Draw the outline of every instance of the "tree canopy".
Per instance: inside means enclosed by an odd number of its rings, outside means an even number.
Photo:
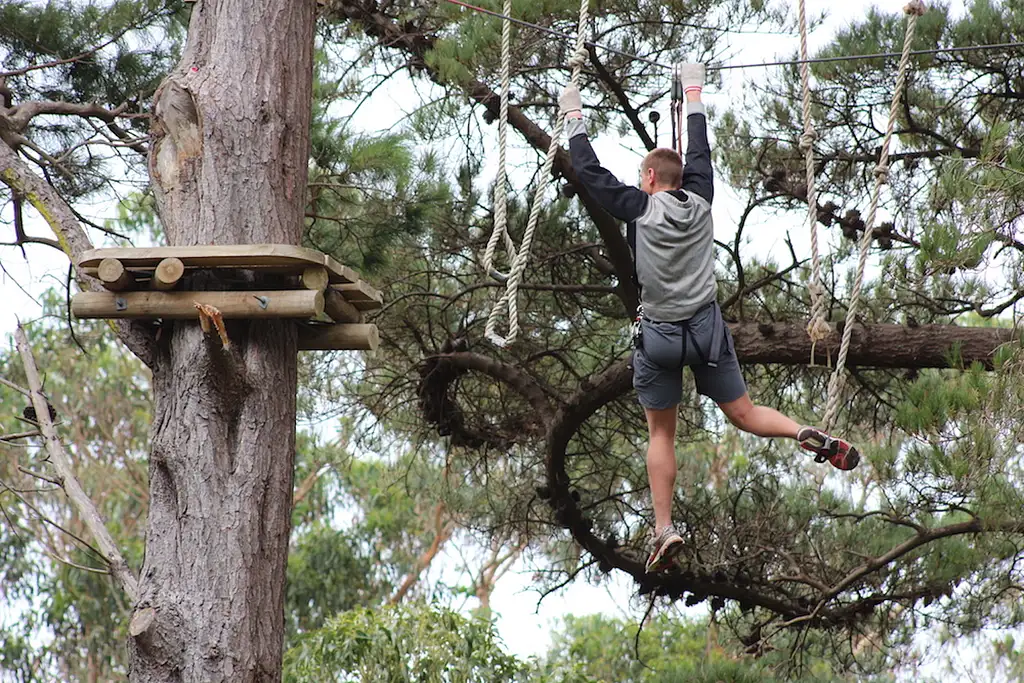
[[[319,3],[303,243],[349,264],[385,291],[377,353],[300,355],[299,422],[285,612],[288,680],[346,680],[313,669],[357,672],[369,656],[407,666],[394,634],[427,642],[426,659],[464,652],[467,673],[488,668],[488,681],[559,675],[583,680],[657,680],[631,657],[626,623],[569,620],[546,660],[531,668],[501,652],[486,621],[487,596],[512,562],[528,562],[541,592],[622,571],[636,579],[635,617],[654,609],[645,631],[679,645],[677,670],[739,679],[884,673],[910,658],[916,637],[941,629],[952,637],[1019,626],[1023,360],[1014,338],[1024,291],[1021,51],[1009,48],[914,56],[879,225],[863,221],[894,82],[894,59],[881,58],[812,65],[820,231],[828,248],[824,266],[830,322],[846,316],[857,238],[872,230],[871,263],[840,424],[866,457],[850,475],[826,472],[786,444],[750,438],[735,432],[689,390],[680,412],[680,472],[675,514],[686,542],[678,572],[652,578],[643,573],[644,542],[652,519],[642,454],[646,424],[630,388],[626,323],[636,303],[622,229],[578,185],[564,151],[555,158],[554,179],[536,177],[567,75],[570,44],[524,26],[514,28],[511,127],[516,137],[508,225],[519,240],[535,185],[551,182],[519,303],[524,331],[516,345],[498,350],[483,339],[484,320],[501,290],[480,265],[491,226],[500,20],[447,3],[330,0]],[[593,4],[594,40],[645,60],[591,49],[582,77],[592,135],[644,151],[657,142],[649,111],[668,111],[669,79],[653,62],[703,61],[712,67],[710,89],[722,89],[710,115],[721,202],[734,203],[733,222],[717,225],[719,293],[752,396],[811,424],[822,415],[835,337],[809,362],[806,215],[797,70],[791,65],[735,77],[715,70],[756,32],[793,32],[792,7],[735,0],[647,4],[604,0]],[[76,236],[44,231],[59,222],[48,187],[96,240],[116,244],[167,240],[164,210],[146,175],[156,89],[181,56],[195,2],[8,2],[0,10],[0,199],[5,240],[25,250],[69,249]],[[7,597],[26,605],[19,628],[6,631],[1,664],[28,682],[52,673],[94,681],[124,675],[129,604],[105,576],[101,560],[79,539],[85,532],[32,452],[3,443],[0,563]],[[64,291],[55,291],[29,332],[65,444],[131,566],[143,566],[153,376],[118,348],[111,327],[66,319]],[[937,4],[919,22],[915,50],[1024,41],[1024,7],[976,0],[961,10]],[[873,10],[835,35],[817,57],[899,51],[903,15]],[[565,0],[516,0],[515,17],[572,34],[579,4]],[[415,598],[451,604],[471,595],[483,609],[484,622],[403,603]],[[454,546],[465,550],[455,587],[430,574],[433,562]],[[1,386],[3,435],[21,431],[19,396]],[[22,382],[16,352],[0,357],[0,377]],[[365,113],[396,105],[386,130],[367,126]],[[708,656],[701,632],[721,628],[721,656]],[[696,622],[669,616],[683,605],[708,607]],[[994,658],[1009,669],[1017,659],[1012,641]],[[638,661],[656,657],[642,633]],[[50,646],[33,645],[43,631],[53,635]]]

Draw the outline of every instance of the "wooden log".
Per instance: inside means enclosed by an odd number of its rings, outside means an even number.
[[[107,290],[118,292],[134,288],[136,281],[135,276],[125,268],[125,267],[119,260],[111,258],[106,258],[102,260],[97,268],[96,276]]]
[[[160,261],[153,274],[150,284],[150,288],[162,291],[167,291],[175,288],[184,274],[185,270],[183,262],[179,259],[171,256]]]
[[[195,302],[216,307],[225,318],[239,319],[292,318],[311,318],[324,313],[324,296],[322,292],[307,290],[288,290],[284,291],[194,292],[187,291],[165,292],[147,291],[115,293],[97,292],[81,292],[72,299],[72,312],[78,318],[149,318],[194,319],[198,318]]]
[[[379,345],[379,332],[377,326],[372,324],[336,324],[332,325],[303,326],[299,328],[298,345],[299,350],[375,350]]]
[[[319,291],[324,291],[327,287],[329,283],[330,277],[326,268],[318,266],[312,266],[303,270],[301,277],[301,281],[304,288]]]
[[[965,327],[953,325],[933,325],[907,326],[892,324],[857,325],[853,328],[847,366],[885,368],[948,368],[951,353],[955,350],[964,364],[979,362],[988,369],[993,369],[993,351],[1002,344],[1013,340],[1022,341],[1022,333],[1011,328]],[[736,353],[741,364],[754,363],[796,365],[807,365],[810,361],[812,344],[807,334],[805,322],[784,322],[767,323],[745,322],[729,324],[734,339]],[[838,329],[834,329],[829,337],[815,346],[815,362],[823,366],[836,361],[841,339]]]
[[[343,294],[331,286],[324,291],[325,297],[325,311],[329,317],[338,323],[362,323],[364,318],[362,312],[350,302],[346,301]]]
[[[381,292],[364,281],[360,280],[359,282],[334,285],[331,288],[341,292],[346,300],[358,309],[363,311],[368,310],[376,310],[381,308],[383,304],[383,296]]]

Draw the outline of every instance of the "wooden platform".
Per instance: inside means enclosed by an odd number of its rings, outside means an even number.
[[[365,324],[364,313],[382,308],[383,300],[381,292],[360,278],[356,271],[317,251],[291,245],[255,244],[251,245],[213,245],[186,247],[113,248],[89,250],[79,260],[77,269],[84,274],[99,279],[108,292],[81,292],[72,299],[72,313],[79,318],[199,319],[197,305],[212,306],[225,319],[287,318],[318,323],[314,327],[304,326],[300,331],[302,349],[374,349],[378,344],[377,326]],[[293,276],[284,280],[280,290],[240,291],[190,291],[184,288],[188,276],[202,270],[247,270]]]
[[[257,270],[268,269],[280,272],[302,272],[306,267],[315,266],[324,267],[328,272],[331,283],[354,283],[360,281],[359,273],[339,263],[328,255],[306,248],[289,245],[265,244],[247,245],[215,245],[184,247],[114,248],[90,250],[84,253],[78,265],[87,275],[96,276],[100,263],[105,259],[114,259],[121,262],[131,272],[153,272],[162,260],[174,258],[180,260],[186,269],[236,268]]]

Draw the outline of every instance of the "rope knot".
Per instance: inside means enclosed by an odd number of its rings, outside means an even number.
[[[807,331],[812,343],[816,344],[825,340],[830,336],[832,329],[823,316],[815,316],[808,322]]]
[[[579,46],[568,59],[568,65],[573,69],[581,69],[589,60],[589,54],[587,50],[584,46]]]
[[[922,0],[911,0],[904,8],[904,12],[909,15],[923,16],[927,10],[926,6]]]
[[[805,153],[813,150],[815,140],[817,139],[817,135],[813,126],[809,126],[799,139],[799,148]]]
[[[874,173],[880,183],[887,183],[890,169],[888,163],[879,163],[874,169]]]

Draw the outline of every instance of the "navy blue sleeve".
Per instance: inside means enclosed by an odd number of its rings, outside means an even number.
[[[683,176],[682,189],[702,197],[710,203],[713,199],[713,174],[710,145],[707,136],[706,117],[703,112],[692,112],[687,116],[688,140]]]
[[[582,125],[570,125],[569,149],[573,168],[579,180],[587,191],[609,214],[623,221],[633,221],[643,215],[647,208],[648,195],[639,189],[620,182],[612,173],[601,166]]]

